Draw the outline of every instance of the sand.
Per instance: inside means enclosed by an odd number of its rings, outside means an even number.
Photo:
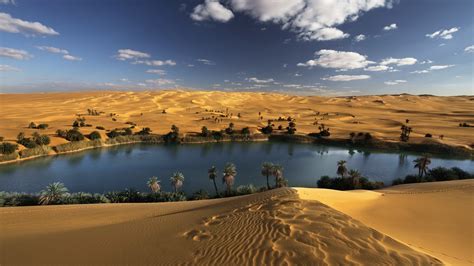
[[[184,202],[137,204],[110,204],[54,206],[0,208],[0,264],[63,264],[68,263],[91,264],[148,264],[255,265],[269,264],[282,265],[356,265],[360,264],[385,265],[427,265],[432,264],[473,265],[473,202],[474,180],[396,186],[378,191],[355,191],[345,192],[321,189],[299,188],[284,188],[251,195],[221,199]]]
[[[231,122],[238,128],[249,126],[253,132],[259,127],[266,125],[268,119],[286,118],[290,116],[296,119],[297,133],[319,132],[318,125],[323,124],[330,128],[332,138],[349,138],[349,132],[369,132],[375,137],[388,141],[399,141],[400,127],[406,118],[413,129],[410,142],[426,141],[425,134],[429,133],[433,135],[433,141],[470,148],[474,143],[474,127],[459,127],[459,122],[474,125],[474,96],[441,97],[433,96],[394,95],[376,96],[340,97],[299,96],[271,93],[173,90],[171,91],[145,91],[137,92],[103,91],[56,93],[0,94],[0,135],[11,141],[15,140],[18,133],[23,131],[28,135],[37,130],[26,128],[30,122],[50,124],[50,128],[41,132],[51,134],[53,146],[68,141],[54,136],[56,129],[69,129],[78,114],[85,115],[86,123],[91,124],[91,128],[80,128],[85,133],[90,133],[97,125],[110,129],[129,127],[126,122],[137,123],[137,130],[147,127],[160,134],[169,132],[171,125],[175,124],[180,128],[182,133],[200,132],[202,125],[214,130],[223,129]],[[87,108],[105,112],[99,116],[87,116]],[[213,120],[203,120],[217,115],[222,121],[218,123]],[[275,126],[287,127],[287,121],[277,122]],[[220,112],[225,112],[233,117],[220,117]],[[444,135],[443,141],[439,139],[439,135]],[[111,118],[110,113],[117,114]],[[260,111],[263,118],[258,117]],[[166,114],[161,113],[166,109]]]

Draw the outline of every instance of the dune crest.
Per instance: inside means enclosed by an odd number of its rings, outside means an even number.
[[[302,200],[292,191],[285,191],[278,195],[235,209],[230,212],[210,217],[204,220],[202,225],[183,234],[187,238],[200,243],[194,254],[194,263],[205,265],[216,264],[245,265],[250,264],[257,265],[261,264],[292,265],[302,264],[325,265],[337,265],[342,264],[351,265],[364,264],[370,261],[375,265],[442,265],[441,261],[428,255],[418,252],[407,246],[355,220],[350,217],[319,202]]]

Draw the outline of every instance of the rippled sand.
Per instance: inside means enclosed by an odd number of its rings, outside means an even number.
[[[207,265],[279,264],[348,265],[366,264],[379,265],[427,265],[432,264],[473,265],[472,249],[474,233],[473,202],[474,180],[465,180],[422,184],[404,185],[377,191],[355,191],[345,192],[321,189],[286,188],[245,196],[221,199],[186,202],[139,204],[113,204],[0,208],[0,264],[51,264],[55,263],[110,264],[168,264],[185,263]]]
[[[410,142],[428,141],[424,136],[428,133],[433,135],[432,141],[455,145],[469,146],[474,144],[474,127],[467,128],[459,127],[459,122],[474,125],[474,96],[445,97],[429,96],[396,95],[348,97],[311,97],[259,92],[231,92],[174,90],[172,91],[148,91],[136,92],[104,91],[57,93],[0,94],[0,136],[13,141],[20,131],[30,134],[36,130],[26,128],[31,121],[50,124],[50,129],[43,131],[52,135],[52,145],[65,142],[65,140],[53,136],[56,129],[69,129],[78,114],[87,114],[87,109],[95,109],[106,113],[99,116],[86,116],[87,122],[94,127],[80,129],[85,133],[95,130],[95,126],[103,126],[107,129],[129,127],[125,122],[137,123],[137,131],[143,127],[150,127],[155,133],[165,133],[169,131],[172,124],[176,124],[183,133],[192,132],[200,132],[201,126],[206,126],[210,129],[223,129],[232,121],[238,129],[247,126],[253,130],[266,125],[268,119],[291,116],[296,119],[298,133],[318,132],[318,126],[323,123],[330,128],[333,137],[348,138],[350,132],[368,132],[381,139],[398,142],[401,124],[408,118],[413,129]],[[218,111],[227,112],[233,117],[220,117],[221,123],[201,119],[222,115]],[[280,124],[285,129],[287,121],[275,122],[277,128]],[[113,122],[110,112],[117,114]],[[440,140],[438,135],[444,135],[444,139]],[[259,111],[264,118],[260,120]],[[166,114],[161,113],[166,109]]]

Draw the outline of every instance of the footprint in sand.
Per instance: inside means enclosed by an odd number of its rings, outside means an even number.
[[[203,230],[194,229],[185,233],[184,232],[184,236],[189,239],[191,239],[195,241],[200,241],[209,239],[211,237],[210,233],[204,230]]]

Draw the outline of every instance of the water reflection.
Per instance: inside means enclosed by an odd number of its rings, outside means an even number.
[[[42,158],[15,164],[0,165],[0,190],[34,192],[41,190],[49,183],[57,181],[62,182],[72,191],[100,192],[130,188],[147,191],[146,180],[152,176],[157,176],[161,179],[164,190],[170,190],[169,177],[175,171],[182,171],[185,175],[184,189],[186,193],[191,193],[199,189],[205,189],[212,191],[213,187],[207,176],[207,169],[214,164],[221,174],[226,161],[236,163],[238,173],[235,185],[252,183],[257,186],[265,185],[265,179],[260,176],[261,162],[268,161],[280,164],[285,168],[284,174],[288,179],[291,186],[303,186],[314,187],[318,178],[324,175],[334,176],[336,172],[336,163],[340,160],[346,160],[349,168],[358,170],[365,176],[371,179],[388,183],[395,178],[414,173],[412,161],[419,155],[410,154],[386,153],[361,149],[355,150],[309,144],[263,142],[261,143],[224,143],[181,145],[148,145],[144,144],[112,147],[104,149],[95,149],[79,153]],[[465,170],[474,171],[474,164],[469,160],[454,160],[433,158],[431,167],[441,166],[450,167],[457,166]]]

